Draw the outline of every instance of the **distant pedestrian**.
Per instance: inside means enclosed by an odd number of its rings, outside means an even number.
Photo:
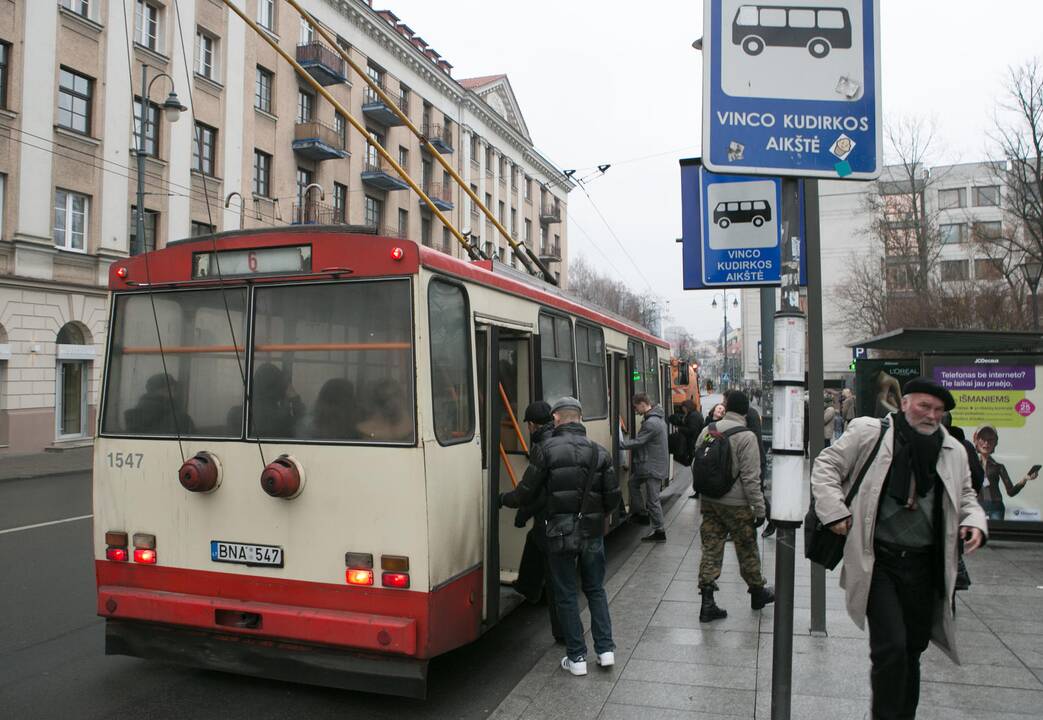
[[[741,575],[748,587],[752,609],[761,609],[775,599],[762,574],[756,531],[766,520],[766,506],[761,488],[759,440],[751,430],[733,433],[726,441],[730,444],[732,485],[721,497],[711,499],[704,496],[701,501],[702,522],[701,529],[702,556],[698,579],[702,602],[699,621],[708,622],[727,617],[727,612],[715,604],[714,591],[721,572],[726,536],[730,534],[735,546]],[[721,441],[709,433],[711,429],[721,433],[738,428],[747,429],[746,415],[749,410],[749,400],[743,392],[733,391],[725,395],[726,413],[720,421],[707,426],[697,444],[697,457],[704,444]]]
[[[956,406],[951,393],[928,378],[917,378],[906,383],[899,411],[884,419],[856,418],[838,442],[820,453],[812,469],[812,490],[818,519],[834,532],[847,537],[840,583],[845,589],[848,615],[862,629],[868,619],[871,664],[872,718],[884,720],[915,717],[920,693],[920,656],[931,640],[956,663],[955,632],[952,601],[957,573],[957,538],[963,537],[968,554],[985,541],[986,517],[974,494],[965,448],[939,425],[944,412]],[[868,463],[861,485],[849,508],[845,499],[856,476],[856,470]]]
[[[579,554],[549,554],[549,565],[559,620],[564,633],[567,653],[560,663],[561,667],[573,675],[587,675],[586,647],[577,599],[576,577],[578,568],[591,617],[591,630],[598,665],[605,667],[614,665],[614,645],[607,596],[603,587],[606,565],[603,539],[607,518],[620,502],[620,493],[609,453],[599,445],[589,440],[581,420],[582,407],[576,398],[566,397],[557,401],[552,409],[554,427],[551,437],[533,447],[530,453],[530,464],[516,489],[500,496],[500,505],[510,507],[528,504],[542,493],[547,495],[546,513],[549,522],[572,517],[581,539]]]
[[[646,516],[652,532],[641,540],[652,542],[665,542],[666,538],[660,496],[662,485],[669,477],[670,461],[668,447],[668,432],[661,406],[652,402],[646,393],[636,393],[633,398],[633,409],[645,417],[636,437],[632,439],[620,432],[620,450],[632,450],[631,476],[629,482],[630,518],[642,525]]]
[[[557,614],[547,552],[546,521],[547,494],[545,487],[534,499],[518,508],[514,523],[515,527],[523,528],[531,518],[533,523],[527,534],[519,567],[518,579],[513,583],[513,588],[532,603],[538,603],[542,595],[547,603],[552,635],[557,642],[564,643],[564,636]],[[533,449],[551,436],[554,428],[550,405],[544,401],[535,401],[527,407],[524,416],[530,439],[529,446],[531,455]]]
[[[834,419],[836,415],[836,410],[833,406],[833,396],[827,393],[824,397],[823,426],[824,447],[830,447],[833,438],[834,428]]]
[[[841,412],[845,427],[856,417],[856,399],[851,389],[845,387],[842,391]]]

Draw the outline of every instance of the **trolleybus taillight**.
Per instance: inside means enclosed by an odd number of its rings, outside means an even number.
[[[409,576],[407,573],[385,572],[382,575],[382,585],[386,587],[401,588],[409,588]]]
[[[287,499],[292,499],[302,492],[304,484],[304,474],[301,465],[291,456],[283,454],[267,465],[261,475],[260,482],[264,491],[272,497]]]
[[[221,466],[216,456],[206,451],[202,451],[183,463],[178,473],[179,480],[183,487],[191,492],[199,492],[206,493],[211,492],[219,487],[221,480]]]
[[[157,560],[156,543],[155,535],[143,533],[135,533],[132,539],[134,547],[133,556],[134,562],[145,564],[156,564]]]
[[[369,553],[357,553],[349,552],[345,554],[345,562],[347,567],[345,577],[347,583],[351,585],[372,586],[374,582],[373,563],[373,555]]]
[[[119,562],[125,562],[129,559],[129,555],[127,547],[127,533],[119,531],[107,531],[105,535],[106,551],[105,555],[107,560]]]

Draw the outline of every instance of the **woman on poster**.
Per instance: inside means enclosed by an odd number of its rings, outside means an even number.
[[[974,432],[974,444],[985,472],[985,478],[978,495],[978,499],[989,520],[1004,520],[1005,507],[1000,487],[1001,482],[1008,498],[1018,495],[1029,481],[1038,478],[1039,466],[1035,466],[1016,484],[1011,481],[1005,465],[995,460],[993,456],[998,443],[998,431],[991,425],[983,425]]]

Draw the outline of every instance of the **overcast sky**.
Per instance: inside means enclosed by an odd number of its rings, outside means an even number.
[[[561,169],[577,169],[580,177],[591,174],[598,164],[612,163],[607,173],[586,183],[592,203],[579,188],[569,193],[569,252],[586,258],[605,273],[626,280],[634,291],[655,294],[670,302],[668,323],[685,325],[698,337],[710,338],[720,332],[721,314],[710,309],[712,291],[682,291],[680,246],[681,216],[678,158],[699,156],[702,58],[690,43],[702,35],[702,4],[699,0],[628,3],[599,0],[530,0],[514,3],[468,0],[437,3],[426,0],[374,0],[375,8],[389,8],[454,65],[455,78],[507,73],[536,146]],[[882,90],[884,117],[919,115],[934,117],[940,138],[938,162],[981,160],[988,152],[986,133],[1007,67],[1042,54],[1043,3],[1039,0],[881,0]]]

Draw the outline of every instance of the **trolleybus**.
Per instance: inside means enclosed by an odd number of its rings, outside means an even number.
[[[464,261],[412,242],[373,235],[360,228],[303,226],[263,231],[233,232],[175,242],[161,250],[117,262],[110,268],[111,316],[94,470],[94,529],[98,613],[106,620],[106,651],[264,677],[423,697],[429,659],[474,640],[502,616],[501,584],[514,578],[525,536],[495,502],[526,468],[526,433],[518,421],[529,401],[578,395],[591,438],[612,449],[623,488],[628,478],[615,427],[636,428],[630,398],[639,390],[670,404],[669,345],[646,330],[499,263]]]

